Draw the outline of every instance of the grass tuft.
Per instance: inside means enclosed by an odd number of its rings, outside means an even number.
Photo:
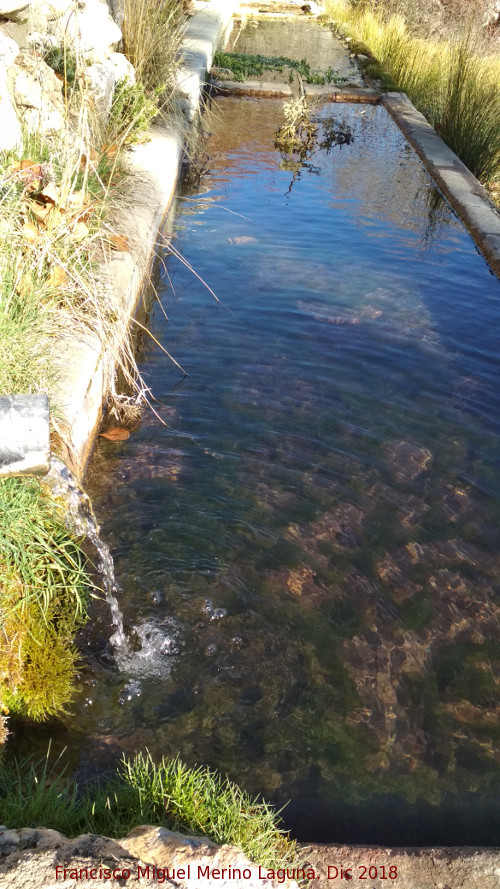
[[[147,96],[159,89],[163,92],[160,104],[163,110],[172,111],[177,79],[177,73],[180,63],[180,47],[184,29],[185,15],[182,4],[175,0],[124,0],[122,29],[124,53],[135,68],[136,78],[143,86]]]
[[[45,825],[73,837],[85,831],[119,838],[139,824],[160,824],[173,830],[206,836],[218,844],[226,843],[240,847],[250,860],[271,868],[292,867],[296,861],[296,845],[280,828],[280,816],[268,804],[254,799],[232,782],[205,767],[189,768],[177,757],[155,763],[149,753],[139,753],[132,760],[124,759],[117,774],[104,784],[88,788],[80,795],[76,783],[67,778],[60,758],[49,768],[49,751],[45,758],[35,763],[31,758],[0,763],[0,807],[3,822],[9,827]]]

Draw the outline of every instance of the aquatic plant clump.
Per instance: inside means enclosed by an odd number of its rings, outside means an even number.
[[[283,112],[285,121],[275,134],[274,145],[279,151],[282,157],[280,168],[292,172],[295,178],[299,173],[302,167],[310,167],[310,159],[316,151],[322,150],[329,154],[334,146],[350,145],[353,137],[350,127],[343,121],[338,121],[333,115],[327,118],[314,115],[303,94],[296,99],[283,104]]]
[[[231,53],[219,51],[215,53],[213,64],[216,68],[228,71],[237,82],[243,82],[249,77],[256,76],[261,77],[266,71],[283,73],[287,72],[291,83],[296,72],[306,83],[323,85],[333,83],[339,84],[346,81],[346,78],[341,76],[330,67],[324,72],[319,72],[312,70],[308,62],[304,59],[299,61],[285,57],[264,56],[259,54],[239,53]]]
[[[73,696],[77,654],[73,641],[76,632],[85,619],[88,593],[91,582],[86,569],[86,558],[77,541],[64,525],[64,518],[57,503],[43,486],[34,479],[10,478],[0,482],[0,703],[6,711],[23,714],[37,721],[62,711]]]

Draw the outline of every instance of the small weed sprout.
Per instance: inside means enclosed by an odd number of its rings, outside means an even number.
[[[125,144],[132,144],[142,142],[146,139],[151,124],[159,112],[159,102],[163,87],[158,87],[148,96],[142,83],[132,83],[126,79],[122,79],[116,85],[107,128],[109,142],[121,142]]]

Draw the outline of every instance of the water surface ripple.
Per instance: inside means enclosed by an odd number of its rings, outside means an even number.
[[[198,191],[182,199],[175,245],[216,293],[221,305],[179,261],[170,261],[160,294],[169,322],[155,310],[152,329],[189,374],[184,380],[160,350],[149,348],[142,368],[166,427],[149,414],[127,443],[99,443],[89,477],[90,494],[115,560],[126,630],[138,654],[117,668],[107,643],[106,613],[98,611],[83,643],[91,654],[81,698],[60,734],[83,763],[147,746],[155,755],[180,751],[188,763],[207,763],[286,808],[285,821],[304,839],[391,843],[497,843],[500,824],[500,619],[498,539],[499,509],[500,286],[406,142],[381,107],[333,106],[321,113],[338,115],[353,131],[353,143],[316,156],[296,177],[281,164],[272,139],[280,121],[281,103],[223,99],[215,106],[207,167]]]

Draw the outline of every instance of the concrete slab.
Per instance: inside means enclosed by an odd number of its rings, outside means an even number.
[[[214,54],[217,48],[225,44],[232,25],[233,14],[239,7],[237,0],[211,0],[207,3],[202,0],[194,0],[193,5],[195,13],[188,22],[183,45],[184,61],[178,74],[178,87],[184,111],[189,121],[194,119],[199,107],[201,92],[204,86],[206,72],[211,68]]]
[[[260,80],[248,80],[241,82],[226,80],[214,80],[210,90],[217,95],[233,95],[269,98],[287,98],[297,95],[297,89],[286,83],[271,82]],[[380,101],[381,93],[374,89],[350,87],[336,88],[331,85],[303,84],[306,97],[319,101],[359,104],[376,104]]]
[[[399,889],[469,889],[497,889],[500,885],[500,849],[467,847],[441,848],[393,848],[313,844],[301,847],[306,859],[314,867],[317,889],[333,889],[345,886],[372,889],[385,889],[389,884]]]

